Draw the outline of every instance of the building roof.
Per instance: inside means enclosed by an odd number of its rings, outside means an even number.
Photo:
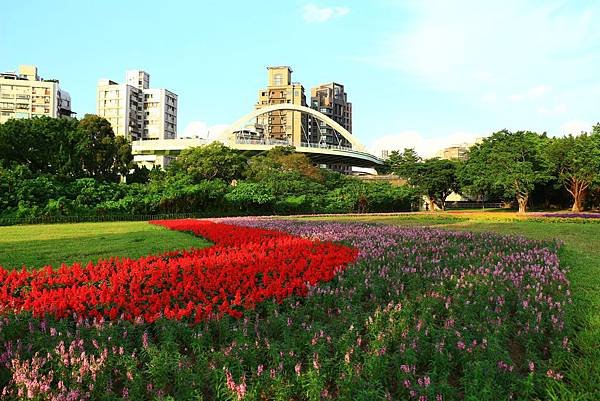
[[[289,66],[281,65],[283,66],[268,66],[267,69],[277,69],[286,68],[292,72],[293,72],[292,68]]]

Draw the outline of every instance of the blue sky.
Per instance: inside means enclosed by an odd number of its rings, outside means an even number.
[[[234,1],[52,1],[32,0],[25,2],[6,2],[0,15],[0,71],[15,70],[19,64],[36,64],[42,77],[60,79],[62,87],[70,92],[78,115],[95,112],[95,86],[100,77],[123,81],[126,70],[140,68],[151,74],[151,86],[168,88],[179,95],[179,135],[209,128],[213,131],[252,110],[259,89],[265,85],[267,65],[292,65],[294,81],[301,81],[307,90],[313,85],[334,80],[345,85],[354,109],[354,134],[371,149],[414,147],[425,156],[449,144],[469,141],[501,129],[528,129],[556,135],[587,130],[600,119],[600,2],[586,1],[374,0],[370,1],[326,0]]]

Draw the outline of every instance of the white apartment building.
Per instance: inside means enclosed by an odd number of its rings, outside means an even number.
[[[178,98],[176,94],[166,89],[160,89],[150,88],[150,76],[147,72],[140,70],[131,70],[126,72],[125,83],[120,84],[107,79],[99,80],[97,88],[97,106],[96,113],[110,122],[116,135],[121,135],[131,140],[152,140],[175,139],[177,131],[177,106]],[[136,155],[134,159],[139,164],[151,168],[155,165],[166,167],[173,158],[166,156],[144,155]]]
[[[59,117],[70,117],[73,113],[71,109],[71,98],[68,92],[60,89],[58,80],[52,79],[43,79],[38,76],[37,67],[32,65],[21,65],[17,72],[0,73],[0,124],[11,118],[29,118],[38,116]]]
[[[99,80],[97,88],[97,115],[106,118],[111,124],[116,135],[122,135],[131,140],[175,139],[177,130],[177,95],[166,89],[153,89],[149,88],[150,76],[144,71],[138,70],[126,71],[126,82],[121,84],[107,79]]]
[[[177,115],[177,95],[165,89],[147,89],[143,91],[144,101],[144,130],[143,139],[176,139]]]
[[[97,103],[96,114],[107,119],[110,123],[115,134],[123,136],[130,140],[142,139],[143,127],[143,97],[141,91],[137,88],[133,86],[125,84],[120,84],[114,81],[106,79],[103,79],[98,82],[97,91]]]

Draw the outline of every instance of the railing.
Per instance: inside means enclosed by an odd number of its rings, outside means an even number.
[[[125,221],[142,221],[166,219],[201,218],[214,217],[214,213],[172,213],[170,214],[140,214],[132,215],[128,214],[108,215],[94,215],[72,216],[43,216],[23,218],[0,218],[0,226],[39,224],[75,223],[90,222],[102,222]]]
[[[353,147],[337,145],[323,144],[319,143],[315,143],[301,142],[301,147],[318,148],[326,149],[330,149],[346,151],[350,151],[357,152],[351,148]]]
[[[367,156],[376,159],[378,158],[367,152],[359,151],[347,146],[325,144],[317,143],[301,142],[300,147],[323,149],[338,150],[346,152],[350,152],[361,155]],[[267,145],[280,146],[295,146],[291,141],[284,140],[268,139],[256,139],[242,138],[236,135],[235,142],[237,144]]]
[[[266,139],[254,139],[240,138],[236,137],[235,142],[237,144],[245,144],[264,145],[287,146],[293,146],[292,142],[286,140]]]
[[[500,208],[505,207],[505,204],[501,202],[476,202],[462,201],[450,202],[446,201],[446,209],[461,209],[494,208]]]
[[[301,147],[318,148],[337,150],[339,150],[347,152],[351,152],[357,154],[367,156],[375,159],[379,159],[377,157],[367,152],[356,150],[350,147],[343,146],[337,145],[333,145],[313,143],[301,142]]]

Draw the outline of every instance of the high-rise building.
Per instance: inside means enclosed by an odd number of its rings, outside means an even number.
[[[312,108],[331,118],[351,133],[352,131],[352,103],[348,101],[344,86],[334,82],[332,82],[311,88],[311,108]],[[310,116],[309,121],[309,136],[310,142],[324,145],[335,146],[350,147],[350,143],[333,129],[323,122]]]
[[[98,82],[97,89],[97,99],[96,114],[107,119],[110,123],[115,134],[119,135],[131,140],[141,139],[143,130],[143,99],[141,91],[136,87],[126,84],[120,84],[114,81],[106,79],[102,79]]]
[[[299,112],[289,111],[274,111],[258,117],[256,124],[256,131],[262,139],[274,142],[279,141],[283,144],[288,143],[291,145],[299,146],[301,142],[305,142],[308,134],[307,125],[308,121],[307,116]],[[259,109],[269,105],[285,103],[306,106],[306,99],[303,86],[299,83],[291,81],[292,69],[288,66],[274,66],[267,68],[268,72],[268,86],[260,90],[258,94],[258,101],[254,108]]]
[[[110,122],[116,135],[122,135],[131,140],[148,139],[175,139],[177,130],[177,95],[166,89],[150,89],[150,75],[144,71],[133,70],[126,72],[126,82],[121,84],[111,80],[103,79],[98,82],[97,91],[97,115],[104,117]]]
[[[144,128],[143,139],[175,139],[177,126],[177,95],[166,89],[144,89],[143,93],[144,99],[143,109],[145,114],[144,119]]]
[[[21,65],[17,72],[0,73],[0,124],[11,118],[29,118],[38,116],[59,117],[69,117],[75,114],[71,109],[71,99],[69,93],[59,88],[59,80],[51,79],[43,79],[38,76],[37,67],[30,65]]]

